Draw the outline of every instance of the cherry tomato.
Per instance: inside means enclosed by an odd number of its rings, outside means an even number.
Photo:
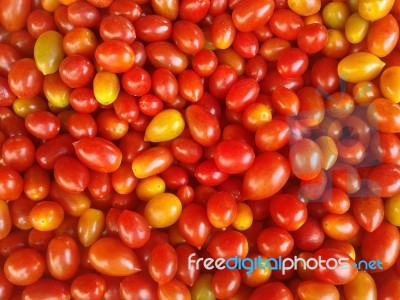
[[[48,268],[50,273],[54,278],[62,281],[67,280],[72,278],[78,270],[79,266],[80,258],[78,246],[73,238],[66,236],[59,236],[54,238],[49,242],[48,247],[46,253],[46,259]]]
[[[298,198],[294,196],[287,194],[280,194],[272,198],[270,202],[270,213],[272,218],[276,224],[280,227],[289,231],[294,231],[298,229],[306,222],[308,213],[307,214],[307,209],[304,203],[300,202]]]
[[[33,249],[29,248],[24,248],[22,249],[18,249],[12,252],[7,258],[4,264],[4,274],[7,280],[14,284],[18,285],[27,286],[32,284],[41,278],[44,272],[45,268],[45,261],[41,254],[37,251]]]
[[[253,164],[245,173],[243,181],[243,195],[245,199],[254,200],[260,200],[271,196],[277,193],[286,183],[290,174],[290,168],[289,163],[285,157],[276,152],[267,152],[257,155]],[[269,168],[264,168],[265,164],[269,166]]]
[[[74,145],[76,153],[78,159],[82,161],[84,165],[93,170],[99,172],[103,172],[110,173],[116,171],[119,167],[121,163],[122,159],[122,154],[118,147],[111,142],[105,139],[98,137],[88,137],[78,140]]]
[[[166,283],[173,279],[177,271],[178,258],[174,248],[170,244],[166,243],[160,243],[155,246],[151,252],[148,265],[149,273],[153,280],[160,284]]]
[[[118,224],[117,222],[118,230],[118,234],[124,243],[131,248],[138,248],[142,246],[149,240],[150,236],[150,230],[147,221],[144,217],[137,213],[132,211],[124,210],[118,218]]]
[[[382,270],[386,270],[395,264],[396,259],[400,250],[399,237],[399,232],[397,228],[393,225],[387,222],[382,222],[376,230],[372,232],[367,232],[364,236],[361,246],[361,254],[362,258],[368,261],[373,260],[380,260],[382,263],[381,268],[374,270],[368,270],[371,272],[382,272]]]
[[[96,241],[89,249],[88,258],[91,266],[97,271],[102,274],[112,276],[126,276],[134,274],[141,270],[138,259],[135,253],[118,239],[111,237],[103,237]],[[113,256],[108,254],[113,253]]]

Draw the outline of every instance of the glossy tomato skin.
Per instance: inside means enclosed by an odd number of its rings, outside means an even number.
[[[156,245],[151,252],[148,265],[149,270],[149,274],[157,283],[162,284],[166,283],[172,279],[175,275],[177,271],[177,267],[178,259],[175,249],[169,244],[165,243],[161,243]]]
[[[12,201],[18,199],[21,194],[23,190],[23,178],[18,172],[13,169],[9,167],[2,166],[0,169],[1,170],[0,175],[0,195],[1,199]]]
[[[290,79],[299,77],[305,72],[308,67],[308,58],[306,53],[300,49],[292,48],[287,50],[283,51],[278,60],[277,65],[277,69],[279,73],[282,77]]]
[[[222,231],[216,234],[211,238],[210,242],[207,247],[207,250],[214,259],[221,258],[229,259],[228,258],[237,256],[243,258],[247,255],[248,251],[248,242],[246,238],[242,233],[232,230],[228,230],[226,231]]]
[[[86,166],[95,171],[99,172],[103,172],[110,173],[118,169],[121,163],[122,159],[122,154],[120,150],[111,142],[105,139],[98,137],[87,137],[89,138],[84,138],[74,143],[75,151],[77,156]]]
[[[278,226],[289,231],[294,231],[298,229],[306,222],[308,214],[305,204],[296,197],[289,194],[280,194],[273,197],[270,202],[270,213],[273,220]]]
[[[217,145],[214,155],[214,160],[220,170],[224,172],[229,174],[240,173],[246,170],[250,167],[253,162],[255,157],[254,150],[246,142],[239,140],[231,139],[223,141]]]
[[[252,165],[245,173],[243,181],[243,195],[245,199],[254,200],[261,200],[275,194],[284,186],[288,179],[290,174],[290,167],[286,158],[276,152],[266,152],[258,155],[255,159]],[[269,168],[264,168],[267,164]]]
[[[4,270],[5,276],[11,283],[24,286],[30,285],[40,279],[44,272],[45,268],[45,263],[44,259],[41,254],[37,251],[33,249],[27,248],[22,248],[24,249],[19,249],[10,254],[5,262],[4,266]]]
[[[197,203],[191,203],[184,207],[181,215],[178,221],[178,225],[179,231],[187,243],[197,248],[202,247],[205,242],[209,237],[212,227],[207,215],[205,208],[201,205]]]
[[[139,273],[126,277],[121,281],[119,291],[120,297],[123,299],[130,299],[136,297],[141,300],[148,299],[152,299],[157,297],[157,283],[151,279],[149,275],[143,273]]]
[[[262,26],[268,22],[272,15],[274,10],[275,4],[273,1],[258,0],[256,1],[245,1],[235,6],[232,12],[232,18],[236,28],[240,31],[245,32],[249,32],[254,30]]]
[[[21,299],[31,299],[40,298],[45,299],[54,298],[66,300],[71,298],[71,294],[68,285],[59,281],[52,279],[41,279],[29,286],[25,287],[22,293]]]
[[[387,222],[383,222],[375,231],[365,234],[364,238],[361,245],[361,254],[364,259],[369,260],[378,259],[382,262],[381,269],[371,270],[371,272],[381,272],[382,270],[386,270],[395,263],[395,260],[398,255],[400,247],[399,242],[399,232],[397,228],[393,225]],[[378,245],[383,245],[383,247],[378,247]]]
[[[358,272],[357,268],[353,266],[354,260],[349,257],[345,252],[339,250],[326,248],[322,248],[314,253],[314,257],[323,259],[336,258],[337,260],[341,259],[348,264],[348,268],[338,268],[334,269],[324,268],[326,269],[319,268],[315,269],[314,273],[317,278],[323,282],[330,283],[335,285],[348,283],[354,279]]]
[[[22,0],[20,1],[2,1],[2,11],[0,15],[0,23],[6,30],[11,32],[21,30],[26,25],[30,10],[31,6],[31,1]]]
[[[74,239],[68,236],[60,236],[52,239],[49,243],[46,253],[46,259],[49,270],[52,276],[56,279],[63,281],[70,279],[75,275],[79,268],[80,256],[78,246]]]
[[[85,299],[85,297],[89,297],[92,299],[98,300],[103,299],[106,289],[106,283],[104,279],[99,275],[91,273],[81,275],[77,276],[71,283],[71,296],[75,299]]]
[[[90,263],[93,267],[96,270],[102,274],[113,276],[126,276],[134,274],[140,271],[140,265],[136,254],[129,248],[116,238],[105,237],[98,240],[90,247],[88,256]],[[115,255],[110,258],[109,253],[114,253]]]
[[[132,211],[125,210],[119,215],[117,224],[118,228],[118,234],[124,243],[131,248],[138,248],[142,246],[149,240],[150,236],[150,229],[148,224],[145,218],[137,213]]]

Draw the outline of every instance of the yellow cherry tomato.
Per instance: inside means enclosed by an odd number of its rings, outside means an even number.
[[[62,61],[64,57],[63,44],[63,35],[56,31],[46,31],[40,35],[36,41],[34,48],[34,57],[36,64],[37,68],[45,75],[50,74],[57,72]]]
[[[178,220],[182,210],[182,205],[179,198],[173,194],[169,193],[162,193],[152,197],[145,207],[144,211],[144,215],[148,222],[151,227],[158,228],[163,228],[168,227],[175,223]]]
[[[180,135],[184,129],[185,125],[184,119],[182,115],[178,110],[174,109],[166,109],[157,114],[151,121],[147,127],[145,133],[144,137],[145,141],[156,142],[154,143],[169,141],[174,139]]]
[[[321,1],[319,0],[288,0],[288,5],[290,9],[298,14],[298,15],[303,16],[308,16],[312,15],[316,13],[320,10],[321,6]]]
[[[364,40],[368,33],[370,22],[361,17],[358,13],[353,13],[347,20],[345,26],[345,34],[347,39],[350,43],[355,44],[359,43]]]
[[[382,18],[386,16],[390,11],[394,4],[395,0],[359,0],[358,3],[358,11],[361,16],[365,19],[370,21],[374,21]]]
[[[345,24],[347,19],[348,19],[350,12],[348,7],[346,3],[342,2],[329,2],[324,8],[322,12],[322,16],[324,24],[329,28],[334,29],[338,29],[340,30],[345,28]]]
[[[88,208],[90,209],[85,210],[79,218],[77,229],[78,237],[80,241],[85,248],[90,246],[99,239],[104,229],[105,223],[105,217],[104,213],[100,210],[92,208]]]
[[[371,275],[364,271],[359,271],[356,276],[353,280],[343,285],[344,291],[345,296],[347,300],[372,299],[377,299],[377,291],[375,283]]]
[[[247,230],[253,223],[253,216],[251,208],[245,203],[241,202],[240,201],[237,205],[237,213],[232,225],[236,230],[242,230],[240,231]]]
[[[381,74],[380,81],[380,89],[384,97],[390,100],[395,103],[399,103],[400,101],[400,66],[393,66],[388,68]]]
[[[120,89],[120,84],[117,74],[106,71],[99,71],[95,76],[93,83],[93,91],[96,99],[99,103],[103,105],[107,105],[113,103],[116,99],[119,93]]]
[[[364,52],[357,52],[359,53],[354,53],[347,56],[340,61],[338,65],[338,74],[341,79],[349,82],[356,83],[362,81],[371,80],[377,77],[385,65],[386,64],[375,55],[370,53]]]
[[[144,201],[148,201],[155,196],[164,192],[166,187],[164,180],[161,177],[157,176],[152,176],[143,179],[139,181],[137,186],[135,190],[137,195],[140,200]]]
[[[396,226],[400,226],[400,195],[397,195],[387,199],[385,203],[385,216],[387,220],[391,223]]]

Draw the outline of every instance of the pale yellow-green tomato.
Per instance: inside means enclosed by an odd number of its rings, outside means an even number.
[[[85,210],[79,218],[77,229],[78,238],[81,243],[84,247],[88,247],[92,245],[96,241],[100,238],[105,226],[105,217],[104,213],[100,210],[92,208],[87,208],[89,209]]]
[[[145,132],[144,141],[157,142],[155,143],[162,142],[173,140],[181,134],[185,127],[185,123],[184,119],[182,115],[178,110],[174,109],[166,109],[157,114],[151,121],[147,127]]]
[[[43,90],[46,97],[48,101],[52,105],[57,108],[66,108],[69,104],[70,94],[72,89],[63,82],[60,77],[58,72],[51,74],[45,76],[43,84]]]
[[[51,74],[58,72],[59,67],[64,57],[63,42],[63,35],[56,31],[46,31],[39,36],[36,41],[34,48],[34,58],[37,67],[44,75]]]
[[[380,19],[384,17],[389,13],[392,8],[394,4],[395,0],[359,0],[358,3],[358,11],[361,16],[365,19],[370,21],[374,21]]]
[[[341,79],[348,82],[357,83],[357,82],[371,80],[377,77],[385,65],[386,64],[375,55],[370,53],[364,52],[357,52],[359,53],[354,53],[347,56],[340,61],[338,65],[338,74]]]
[[[150,226],[157,228],[165,228],[170,226],[176,222],[179,218],[181,214],[182,210],[182,205],[179,198],[175,195],[171,193],[162,193],[152,197],[146,205],[144,211],[144,215]]]
[[[345,28],[345,24],[347,19],[348,19],[350,13],[349,8],[346,3],[342,2],[329,2],[324,8],[322,12],[322,18],[324,23],[327,27],[328,28],[341,30]]]
[[[246,203],[240,202],[237,205],[237,213],[232,225],[236,230],[240,230],[241,231],[246,230],[252,226],[253,222],[253,216],[251,208]]]
[[[157,195],[165,192],[166,185],[165,184],[164,180],[160,177],[155,175],[155,176],[148,177],[140,180],[137,185],[135,190],[137,195],[140,200],[144,201],[148,201],[152,198]]]
[[[114,73],[106,71],[99,71],[95,76],[93,83],[93,91],[96,99],[99,103],[103,105],[107,105],[111,104],[115,101],[118,96],[120,89],[120,84],[118,76]]]
[[[350,43],[355,44],[359,43],[364,40],[368,33],[370,22],[361,17],[358,13],[353,13],[347,20],[345,26],[345,35],[347,39]]]
[[[364,271],[358,271],[356,277],[351,281],[343,285],[345,295],[347,300],[371,299],[372,300],[377,299],[377,292],[376,285],[371,275]]]
[[[400,226],[400,195],[397,195],[387,199],[385,202],[385,216],[387,220],[391,223],[396,226]]]

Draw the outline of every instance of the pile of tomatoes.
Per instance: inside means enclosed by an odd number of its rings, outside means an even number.
[[[56,299],[229,300],[400,299],[400,47],[399,36],[400,0],[19,0],[0,0],[0,299]],[[208,269],[202,265],[197,269],[190,261],[233,257],[262,259],[285,257],[345,259],[350,262],[349,268],[272,270],[260,267],[251,272],[244,269]],[[379,261],[381,268],[359,269],[355,265],[360,261]]]

